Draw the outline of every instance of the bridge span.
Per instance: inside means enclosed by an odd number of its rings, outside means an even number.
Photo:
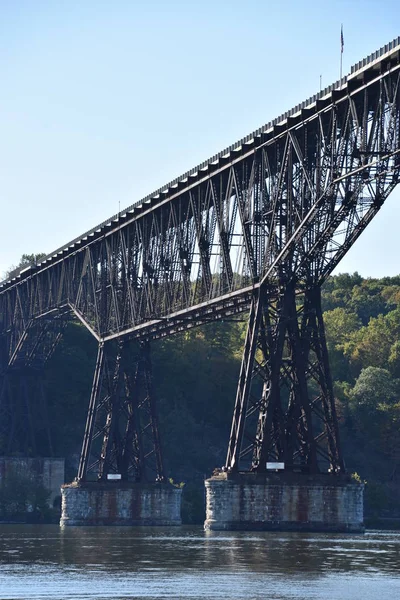
[[[89,482],[93,473],[103,483],[116,474],[124,481],[143,482],[154,471],[154,480],[165,480],[151,382],[150,341],[211,321],[249,310],[249,320],[226,460],[221,477],[226,479],[242,472],[265,476],[271,463],[282,465],[284,472],[317,475],[323,471],[339,479],[345,471],[341,450],[320,300],[321,285],[382,206],[399,181],[400,155],[400,37],[353,66],[346,76],[178,178],[34,264],[18,271],[0,284],[0,402],[9,408],[2,426],[11,434],[12,391],[8,381],[17,370],[21,375],[32,363],[44,364],[52,354],[71,315],[83,323],[98,341],[98,353],[77,482]],[[256,399],[251,388],[262,390]]]

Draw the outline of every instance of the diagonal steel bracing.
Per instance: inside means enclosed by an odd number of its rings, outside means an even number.
[[[121,382],[120,375],[103,375],[110,344],[123,338],[143,343],[251,308],[226,467],[239,469],[241,457],[250,469],[262,470],[268,457],[285,457],[286,465],[315,472],[325,460],[334,473],[343,470],[319,297],[319,287],[379,210],[398,182],[400,163],[400,37],[353,67],[350,74],[153,194],[46,257],[41,263],[24,269],[0,285],[0,333],[4,341],[7,366],[22,350],[33,323],[71,313],[91,331],[99,345],[101,359],[95,377],[89,414],[107,406],[102,432],[103,446],[96,463],[100,477],[116,467],[112,460],[120,460],[117,424],[126,409],[127,391],[104,395],[114,400],[97,400],[104,380]],[[85,477],[95,425],[89,418],[79,478]],[[128,376],[116,358],[114,368]],[[262,383],[252,387],[256,376]]]

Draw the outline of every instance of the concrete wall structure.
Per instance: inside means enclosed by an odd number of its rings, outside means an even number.
[[[5,481],[13,477],[23,477],[31,480],[36,483],[40,483],[51,492],[49,503],[51,507],[55,499],[60,496],[60,486],[64,483],[65,469],[65,463],[64,459],[56,458],[40,458],[18,457],[0,457],[0,485]]]
[[[133,484],[118,482],[98,482],[79,484],[70,484],[62,486],[62,510],[60,526],[81,525],[156,525],[160,526],[181,525],[181,498],[182,490],[170,484]]]
[[[313,476],[289,473],[273,473],[264,475],[253,473],[244,473],[236,474],[222,473],[206,480],[206,515],[205,528],[211,530],[288,530],[307,531],[360,532],[364,531],[363,516],[363,485],[353,481],[348,476],[321,475]]]

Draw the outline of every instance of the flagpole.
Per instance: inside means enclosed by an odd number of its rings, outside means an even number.
[[[344,46],[343,29],[343,24],[341,24],[341,45],[340,64],[340,81],[342,78],[342,68],[343,50]]]

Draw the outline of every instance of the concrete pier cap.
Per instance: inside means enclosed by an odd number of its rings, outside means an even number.
[[[352,479],[350,475],[324,474],[313,475],[283,471],[260,474],[251,472],[237,473],[220,472],[205,481],[206,493],[206,519],[204,524],[205,530],[270,530],[324,532],[364,532],[363,513],[363,497],[364,485]]]
[[[182,490],[169,483],[134,483],[118,481],[108,481],[104,482],[92,482],[64,484],[61,488],[62,501],[60,526],[86,526],[90,525],[133,526],[172,526],[181,525],[181,500]]]

